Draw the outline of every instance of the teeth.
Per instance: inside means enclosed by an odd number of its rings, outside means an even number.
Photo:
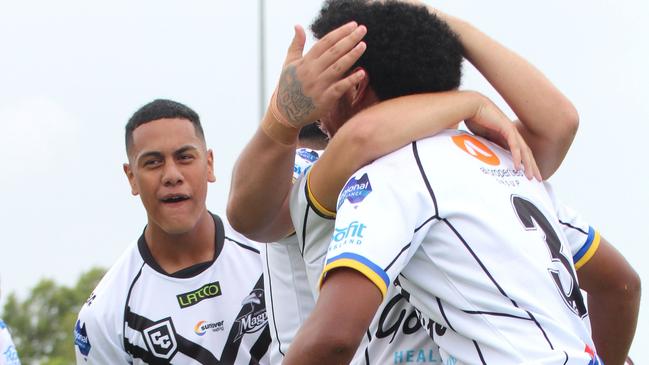
[[[177,202],[182,201],[187,199],[187,197],[183,196],[174,196],[172,197],[171,197],[163,199],[164,202]]]

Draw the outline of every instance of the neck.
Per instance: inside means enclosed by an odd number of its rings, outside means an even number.
[[[212,217],[209,212],[205,210],[196,225],[191,231],[180,234],[170,234],[164,231],[158,226],[151,222],[147,225],[144,235],[151,254],[159,266],[167,273],[173,273],[197,264],[210,261],[213,259],[215,251],[215,233],[216,228]]]

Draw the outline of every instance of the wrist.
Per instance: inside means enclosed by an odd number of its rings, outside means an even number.
[[[278,143],[287,146],[293,146],[297,144],[299,132],[299,128],[292,125],[286,120],[280,112],[277,106],[277,93],[275,90],[271,99],[267,112],[262,121],[260,127],[261,129],[269,138]]]

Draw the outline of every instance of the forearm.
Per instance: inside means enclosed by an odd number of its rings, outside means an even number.
[[[593,339],[598,353],[605,364],[623,364],[626,358],[633,339],[636,327],[640,301],[640,296],[627,291],[618,294],[594,295],[588,294],[588,307]]]
[[[290,222],[286,202],[291,186],[297,135],[295,137],[295,143],[291,145],[279,143],[268,136],[260,126],[242,152],[234,167],[227,209],[227,215],[230,223],[236,230],[250,238],[262,241],[275,241],[290,231]],[[268,115],[264,118],[273,118]]]
[[[560,165],[572,142],[578,127],[578,114],[572,103],[537,69],[524,59],[488,36],[467,22],[445,14],[440,15],[460,37],[465,50],[465,56],[502,96],[521,122],[519,129],[534,153],[544,178],[551,176]]]
[[[449,92],[412,95],[388,100],[375,105],[361,112],[348,121],[336,134],[330,142],[326,152],[312,169],[310,178],[311,190],[325,208],[335,210],[337,196],[345,183],[352,174],[361,167],[380,157],[398,149],[413,141],[433,135],[444,129],[453,128],[462,120],[474,118],[487,98],[478,93],[469,91],[451,91]]]

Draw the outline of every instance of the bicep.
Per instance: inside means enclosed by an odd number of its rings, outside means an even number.
[[[580,287],[590,294],[595,295],[598,293],[607,293],[614,292],[623,294],[632,292],[639,284],[639,279],[637,274],[618,250],[605,239],[601,236],[598,248],[590,259],[581,266],[577,271]]]

